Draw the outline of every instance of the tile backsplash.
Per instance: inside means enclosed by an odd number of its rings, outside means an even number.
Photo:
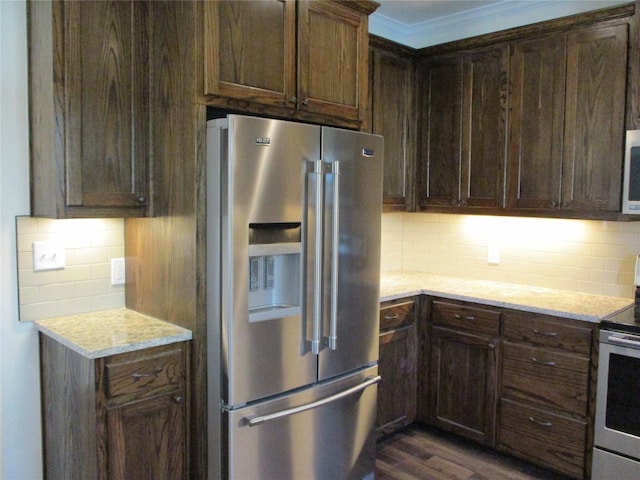
[[[477,216],[448,214],[391,213],[382,215],[382,272],[400,269],[412,270],[477,279],[484,279],[626,298],[633,298],[635,258],[640,252],[640,222],[620,222],[534,218]],[[499,264],[488,264],[488,247],[498,249]]]
[[[111,258],[124,258],[124,219],[93,219],[61,220],[27,217],[17,217],[16,223],[20,321],[29,321],[52,317],[123,307],[125,303],[125,285],[111,285]],[[64,269],[43,271],[33,271],[33,242],[51,240],[64,247],[66,265]]]
[[[382,217],[382,272],[403,269],[469,278],[484,279],[633,299],[633,279],[636,255],[640,253],[640,222],[618,222],[510,217],[491,217],[448,214],[388,213]],[[19,283],[20,319],[24,321],[123,307],[125,303],[125,285],[110,285],[110,259],[124,257],[124,219],[108,219],[52,220],[25,216],[16,218],[18,279]],[[33,241],[54,240],[64,245],[66,260],[65,269],[37,272],[33,270]],[[488,264],[487,255],[489,246],[499,249],[499,264]]]

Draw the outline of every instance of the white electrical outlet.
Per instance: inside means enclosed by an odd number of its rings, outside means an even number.
[[[113,258],[111,261],[111,285],[121,285],[125,284],[125,258]]]
[[[488,247],[488,255],[487,260],[489,264],[498,265],[500,260],[500,250],[498,245],[496,244],[489,244]]]
[[[34,271],[42,271],[64,269],[65,267],[65,251],[62,245],[54,241],[35,241],[32,246],[33,248],[33,267]]]

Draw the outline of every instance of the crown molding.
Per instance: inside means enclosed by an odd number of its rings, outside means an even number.
[[[628,0],[521,0],[517,1],[505,1],[430,20],[409,25],[374,12],[369,19],[369,33],[376,35],[413,48],[417,49],[530,24],[628,3]]]

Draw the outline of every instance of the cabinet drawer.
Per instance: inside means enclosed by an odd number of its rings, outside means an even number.
[[[516,399],[529,401],[583,417],[587,414],[589,370],[589,359],[573,355],[559,353],[553,350],[531,347],[503,341],[502,390],[502,395]]]
[[[145,350],[109,357],[105,360],[104,369],[106,396],[110,398],[127,395],[132,395],[136,398],[152,395],[162,392],[183,387],[185,373],[184,356],[184,351],[179,343],[172,347],[161,347],[149,351]]]
[[[565,351],[589,356],[591,348],[591,341],[593,326],[585,322],[580,322],[584,327],[579,326],[575,322],[568,319],[559,319],[555,317],[524,312],[505,312],[504,318],[503,334],[505,339],[527,342],[536,345],[561,349]]]
[[[454,329],[494,337],[499,336],[500,320],[500,312],[493,310],[480,308],[461,303],[447,302],[436,300],[432,302],[432,312],[431,316],[433,324],[444,326]]]
[[[585,422],[553,414],[543,410],[529,407],[515,402],[503,400],[501,404],[498,447],[526,460],[554,469],[576,478],[583,478],[583,473],[587,426]]]
[[[382,303],[380,309],[380,330],[385,330],[395,328],[402,325],[407,325],[414,323],[416,314],[415,311],[415,303],[413,299],[400,299]]]

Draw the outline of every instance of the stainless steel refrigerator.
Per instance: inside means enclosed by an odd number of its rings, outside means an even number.
[[[380,246],[382,187],[383,138],[374,135],[330,127],[229,114],[226,118],[207,122],[207,289],[209,478],[285,480],[373,478],[375,459],[374,425],[376,416],[379,303]]]

